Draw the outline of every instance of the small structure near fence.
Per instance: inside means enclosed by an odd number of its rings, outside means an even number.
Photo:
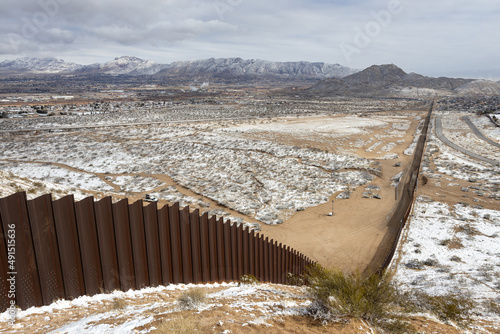
[[[0,310],[4,311],[13,305],[26,309],[33,306],[48,305],[58,299],[71,299],[84,295],[89,295],[116,290],[140,289],[144,287],[182,283],[200,283],[230,281],[239,281],[242,275],[253,274],[259,281],[275,283],[289,283],[289,274],[301,275],[312,261],[298,252],[239,225],[211,217],[206,213],[200,215],[198,210],[191,212],[188,207],[180,208],[178,203],[158,209],[156,202],[145,206],[141,200],[129,205],[127,198],[114,204],[110,196],[96,202],[92,196],[75,203],[72,195],[53,201],[51,195],[45,195],[28,201],[25,192],[20,192],[0,200]]]

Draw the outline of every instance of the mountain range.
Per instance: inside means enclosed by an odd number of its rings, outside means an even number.
[[[53,58],[22,58],[0,62],[0,74],[66,74],[87,75],[91,74],[136,76],[143,75],[152,75],[160,77],[177,77],[181,76],[207,80],[211,78],[234,79],[254,79],[262,77],[281,79],[293,79],[316,80],[327,78],[340,78],[354,73],[358,71],[338,64],[314,63],[302,61],[298,62],[274,62],[262,60],[244,60],[240,58],[233,58],[211,59],[191,61],[181,61],[168,64],[161,64],[135,57],[123,56],[102,64],[80,65]]]
[[[95,80],[96,76],[117,77],[129,77],[133,80],[179,83],[201,82],[205,81],[227,83],[267,83],[273,85],[310,87],[302,91],[305,95],[320,96],[357,96],[426,98],[434,96],[453,95],[463,96],[472,95],[500,95],[500,82],[481,80],[439,77],[440,78],[429,77],[414,73],[407,73],[395,65],[374,65],[361,71],[336,64],[328,64],[320,62],[274,62],[262,60],[244,60],[240,58],[228,58],[173,62],[169,64],[161,64],[135,57],[123,56],[102,64],[81,65],[54,58],[22,58],[0,62],[0,77],[31,75],[52,75],[90,78],[90,81]]]

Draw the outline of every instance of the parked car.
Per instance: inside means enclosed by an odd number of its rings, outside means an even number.
[[[147,194],[146,193],[145,198],[144,200],[148,202],[158,202],[158,199],[155,197],[149,194]]]

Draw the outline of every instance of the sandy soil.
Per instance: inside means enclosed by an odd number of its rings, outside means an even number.
[[[390,179],[399,172],[404,170],[411,161],[412,157],[404,155],[403,151],[410,145],[419,122],[414,116],[403,119],[411,122],[410,128],[402,138],[384,137],[379,140],[383,142],[379,148],[390,142],[405,140],[402,144],[396,146],[391,152],[399,154],[399,160],[379,160],[382,168],[382,177],[376,177],[370,185],[381,187],[376,193],[380,194],[382,199],[363,198],[363,193],[367,185],[354,190],[350,199],[336,199],[336,193],[329,199],[334,201],[334,216],[327,216],[331,211],[332,206],[331,202],[299,212],[283,224],[278,226],[263,226],[263,234],[288,245],[298,250],[315,261],[327,267],[334,267],[349,271],[364,271],[372,261],[384,235],[387,231],[387,218],[396,204],[395,195],[395,190]],[[385,132],[388,128],[382,127],[374,127],[365,135],[354,134],[342,137],[342,142],[338,142],[332,147],[329,143],[313,142],[304,143],[296,139],[293,144],[310,146],[334,151],[352,149],[350,142],[361,139],[366,141],[370,138]],[[366,152],[374,143],[370,142],[357,149],[355,153],[360,156],[372,159],[380,159],[384,154],[377,153],[377,149],[371,152]],[[396,162],[401,162],[401,167],[394,167]],[[426,113],[415,113],[422,116]],[[269,140],[269,133],[265,136]],[[278,136],[277,140],[284,140]],[[376,116],[384,116],[383,113]]]

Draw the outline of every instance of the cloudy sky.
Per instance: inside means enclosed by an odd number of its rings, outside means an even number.
[[[129,55],[164,63],[180,60],[231,57],[262,59],[276,61],[315,61],[340,64],[356,68],[364,68],[374,64],[394,63],[406,71],[435,76],[455,76],[500,79],[500,1],[495,0],[307,0],[86,0],[0,0],[2,10],[0,14],[0,61],[25,56],[44,57],[49,56],[83,64],[109,61],[118,56]]]

